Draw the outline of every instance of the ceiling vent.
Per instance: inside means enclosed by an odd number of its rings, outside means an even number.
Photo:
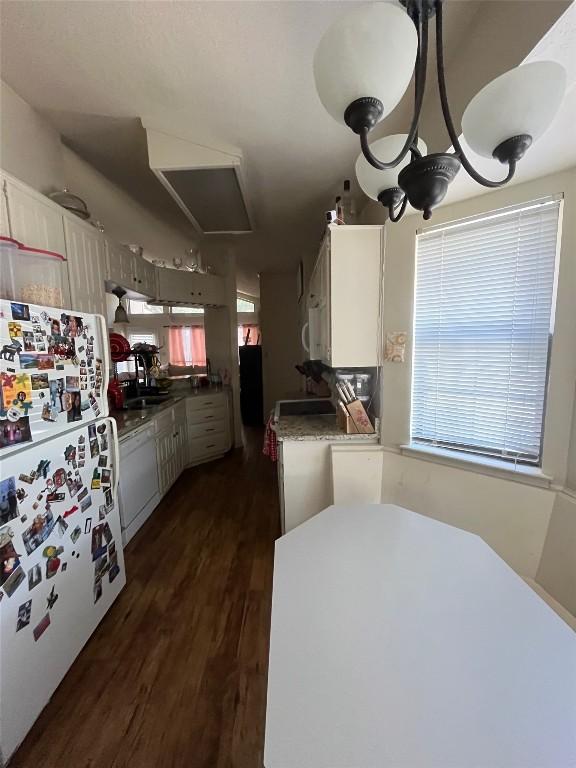
[[[146,127],[149,163],[151,169],[200,234],[245,234],[253,231],[243,188],[242,173],[242,154],[240,150],[222,150],[195,143]]]

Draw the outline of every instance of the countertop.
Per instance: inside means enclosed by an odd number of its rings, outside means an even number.
[[[368,434],[347,434],[338,427],[336,415],[304,415],[302,416],[282,416],[273,427],[279,442],[290,440],[301,441],[345,441],[378,443],[378,433]]]
[[[227,392],[228,387],[205,387],[194,389],[188,387],[184,389],[180,389],[160,404],[142,409],[130,410],[111,410],[109,415],[115,419],[117,426],[119,440],[127,434],[143,426],[154,419],[157,415],[168,408],[172,407],[183,399],[193,397],[209,396]]]

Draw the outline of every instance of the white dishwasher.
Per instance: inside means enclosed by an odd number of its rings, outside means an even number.
[[[120,514],[122,527],[122,537],[124,547],[148,518],[160,500],[154,426],[149,427],[128,435],[120,440],[119,491]]]

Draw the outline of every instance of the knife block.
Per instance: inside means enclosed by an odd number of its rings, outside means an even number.
[[[337,423],[339,428],[347,434],[356,434],[358,431],[351,416],[342,402],[339,402],[339,406],[337,410]]]

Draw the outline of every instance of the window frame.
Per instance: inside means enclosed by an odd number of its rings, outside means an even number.
[[[513,205],[487,210],[472,216],[449,220],[429,227],[416,229],[414,243],[414,269],[412,315],[412,340],[410,380],[409,423],[409,443],[400,446],[402,451],[431,461],[435,456],[447,463],[479,464],[497,470],[519,472],[527,477],[544,479],[546,484],[552,480],[552,476],[544,472],[545,460],[546,428],[550,383],[552,372],[552,355],[558,298],[558,288],[562,243],[562,232],[564,194],[555,194],[540,198],[532,199]],[[418,273],[418,236],[435,230],[444,231],[484,220],[488,220],[537,207],[545,203],[558,203],[558,216],[555,248],[553,285],[552,285],[546,360],[546,369],[542,405],[542,418],[539,434],[540,444],[538,460],[527,458],[520,452],[507,454],[493,449],[463,443],[459,444],[444,440],[436,440],[419,437],[415,438],[413,434],[415,370],[416,362],[416,349],[415,336],[416,332]]]

